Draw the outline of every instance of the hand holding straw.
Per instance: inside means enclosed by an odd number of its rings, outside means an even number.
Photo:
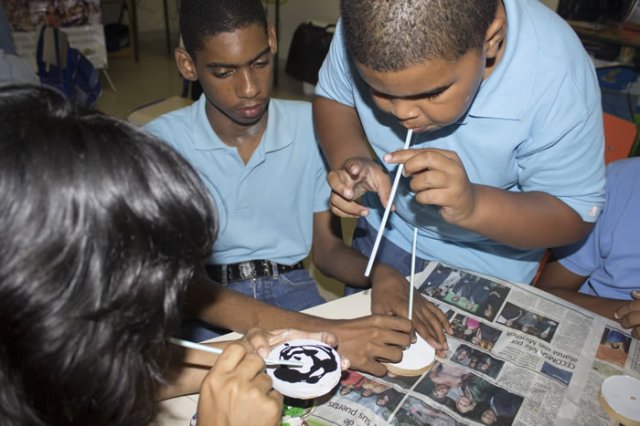
[[[365,276],[369,277],[380,243],[391,209],[399,183],[404,168],[404,164],[400,164],[397,169],[396,175],[394,180],[381,223],[379,228],[371,255],[365,271]],[[413,132],[413,130],[409,129],[406,136],[404,147],[404,149],[408,149],[410,145]]]
[[[219,348],[196,343],[180,339],[174,338],[169,338],[169,342],[175,345],[183,347],[202,351],[212,353],[217,355],[222,354],[223,350]],[[281,365],[293,367],[303,367],[303,363],[298,361],[282,360],[266,359],[265,362],[267,366],[274,366]]]

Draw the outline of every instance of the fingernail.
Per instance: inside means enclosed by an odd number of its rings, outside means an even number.
[[[369,211],[368,210],[364,210],[363,212],[362,210],[361,217],[367,217],[369,213]]]
[[[268,356],[268,351],[264,348],[260,348],[258,351],[258,355],[264,359],[266,359]]]
[[[613,315],[616,320],[619,320],[620,318],[620,316],[618,312],[616,310]]]
[[[393,155],[391,154],[386,154],[383,158],[385,162],[388,162],[393,160]]]
[[[640,297],[640,291],[636,290],[633,290],[632,293],[633,296],[636,297]]]

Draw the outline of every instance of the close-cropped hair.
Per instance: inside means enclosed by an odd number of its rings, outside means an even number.
[[[0,422],[4,425],[147,425],[156,416],[158,392],[171,370],[168,339],[177,329],[184,291],[196,268],[209,254],[216,233],[213,206],[209,193],[191,166],[171,148],[122,121],[95,113],[77,113],[59,92],[36,86],[0,86],[0,283]]]
[[[194,59],[196,51],[203,49],[206,39],[225,32],[233,32],[239,29],[243,29],[253,24],[259,24],[267,31],[267,21],[265,11],[260,0],[182,0],[179,13],[181,33],[185,49]]]
[[[432,60],[444,60],[448,62],[454,62],[469,51],[482,48],[488,28],[495,17],[499,0],[342,0],[341,5],[341,13],[345,42],[348,53],[358,63],[372,70],[382,72],[397,71]]]

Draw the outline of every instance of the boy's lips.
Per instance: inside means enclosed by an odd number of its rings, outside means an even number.
[[[245,106],[242,107],[237,110],[239,115],[243,118],[248,119],[252,119],[258,117],[263,111],[265,107],[266,103],[253,104],[255,105]]]

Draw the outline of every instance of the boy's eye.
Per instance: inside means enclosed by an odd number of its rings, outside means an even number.
[[[271,62],[267,59],[265,60],[261,60],[254,63],[254,67],[261,68],[266,66]]]
[[[422,98],[432,100],[430,99],[435,99],[441,95],[443,93],[441,92],[435,92],[437,93],[432,93],[424,95]]]
[[[219,78],[226,78],[231,76],[233,72],[234,71],[228,70],[226,71],[217,71],[213,72],[214,77]]]

